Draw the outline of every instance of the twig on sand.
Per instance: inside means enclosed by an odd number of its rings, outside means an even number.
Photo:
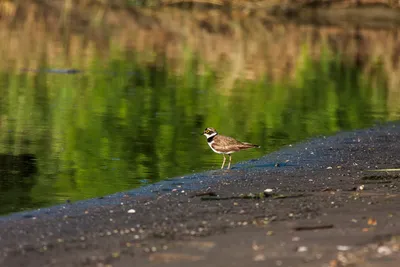
[[[190,198],[198,197],[203,196],[216,196],[218,195],[214,192],[201,192],[197,193],[193,194],[195,195],[190,196]]]
[[[293,230],[298,231],[306,231],[317,230],[330,229],[334,227],[334,225],[332,224],[328,224],[326,225],[319,225],[303,226],[298,226],[293,228]]]
[[[368,170],[366,171],[373,172],[394,172],[399,171],[400,173],[400,168],[391,168],[389,169],[382,169]]]
[[[251,193],[247,194],[241,194],[237,196],[229,196],[225,197],[216,195],[202,197],[201,200],[203,201],[222,200],[243,199],[262,199],[266,198],[271,197],[274,199],[293,198],[305,197],[309,195],[305,194],[294,194],[290,195],[276,194],[271,194],[263,192],[256,194]]]

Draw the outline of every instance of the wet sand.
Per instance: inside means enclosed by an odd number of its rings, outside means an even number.
[[[400,266],[400,199],[399,195],[400,172],[373,171],[388,168],[400,168],[400,123],[377,126],[371,129],[340,133],[331,137],[323,137],[288,147],[259,159],[236,165],[229,171],[214,170],[204,173],[177,178],[141,189],[102,198],[17,214],[0,218],[0,266],[230,266]]]

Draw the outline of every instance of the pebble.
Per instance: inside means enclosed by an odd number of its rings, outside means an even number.
[[[337,248],[337,250],[341,251],[345,251],[350,250],[351,247],[349,246],[343,245],[339,245],[335,248]]]
[[[300,237],[296,236],[291,239],[293,240],[291,241],[296,242],[300,240]]]
[[[132,214],[137,212],[133,209],[129,209],[128,212],[128,213]]]
[[[384,255],[388,255],[392,254],[392,250],[387,246],[379,246],[377,250],[378,253]]]
[[[297,248],[297,252],[307,252],[308,251],[308,247],[304,246],[300,246]]]
[[[265,255],[263,254],[258,254],[252,259],[255,261],[265,261]]]

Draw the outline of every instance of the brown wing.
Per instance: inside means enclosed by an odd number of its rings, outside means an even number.
[[[235,152],[240,151],[240,150],[249,148],[258,147],[259,146],[248,143],[241,142],[231,137],[230,137],[218,135],[214,137],[214,143],[212,144],[213,148],[219,151],[227,153],[228,152]]]

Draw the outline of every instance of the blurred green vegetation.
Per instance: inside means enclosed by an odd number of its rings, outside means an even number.
[[[115,52],[106,60],[95,59],[85,72],[73,74],[25,71],[4,71],[0,73],[0,153],[17,155],[27,152],[36,156],[38,171],[31,186],[22,188],[17,183],[10,188],[0,188],[0,214],[64,202],[100,196],[137,187],[149,182],[153,183],[166,178],[219,167],[222,158],[210,150],[203,136],[199,135],[205,127],[214,127],[223,134],[230,135],[242,140],[260,144],[263,149],[234,154],[234,162],[256,157],[278,149],[284,145],[300,141],[312,136],[332,134],[340,130],[367,127],[378,121],[387,121],[387,90],[385,72],[377,67],[374,76],[366,76],[352,63],[346,63],[341,55],[332,53],[326,49],[319,61],[311,60],[310,49],[304,45],[294,80],[273,82],[267,77],[257,80],[238,80],[230,90],[221,90],[219,72],[208,67],[194,54],[186,53],[183,73],[171,72],[167,62],[160,64],[139,64],[138,55],[126,52]],[[1,179],[16,179],[14,174]],[[43,62],[41,70],[49,68]]]

